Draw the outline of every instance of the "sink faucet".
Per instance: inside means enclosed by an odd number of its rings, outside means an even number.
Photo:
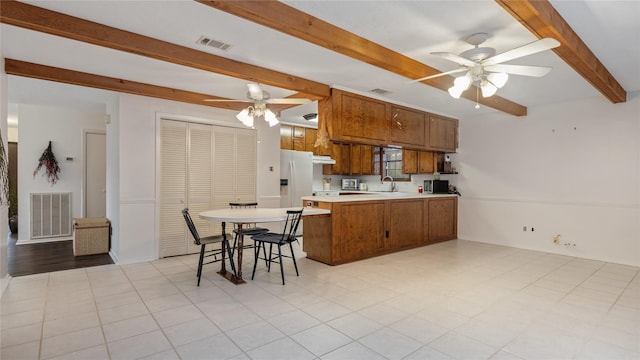
[[[391,180],[391,191],[394,192],[396,191],[396,185],[393,178],[390,176],[386,176],[382,178],[381,182],[383,183],[386,178],[387,180],[387,178]]]

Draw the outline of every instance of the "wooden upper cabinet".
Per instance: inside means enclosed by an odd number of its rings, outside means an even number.
[[[361,163],[362,175],[375,175],[375,147],[371,145],[359,145],[361,148]]]
[[[280,127],[280,148],[283,150],[293,150],[293,127],[289,125],[281,124]]]
[[[388,123],[387,103],[354,94],[344,92],[339,90],[333,90],[332,96],[333,100],[333,119],[334,123],[332,136],[339,139],[364,142],[371,144],[380,144],[385,143]]]
[[[423,174],[430,174],[435,172],[436,168],[436,158],[434,152],[424,151],[418,151],[418,173]]]
[[[314,147],[315,142],[317,138],[317,130],[313,128],[309,128],[284,124],[280,124],[280,148],[283,150],[308,151],[317,154],[318,149]]]
[[[429,115],[429,127],[428,131],[429,137],[429,148],[445,152],[455,152],[458,146],[458,120],[434,115]]]
[[[391,106],[391,116],[389,130],[389,143],[396,145],[404,145],[414,147],[423,148],[427,148],[427,131],[428,127],[426,123],[427,114],[424,112],[396,106]]]
[[[405,174],[414,174],[418,173],[418,152],[420,151],[415,150],[403,149],[402,154],[402,172]]]
[[[314,155],[320,155],[320,149],[314,146],[317,139],[317,130],[312,128],[305,128],[305,151],[310,151],[314,153]]]
[[[408,174],[429,174],[434,173],[436,168],[435,157],[434,153],[429,151],[403,149],[403,173]]]
[[[335,160],[335,164],[329,165],[323,165],[323,174],[328,175],[350,175],[351,157],[350,148],[350,144],[338,143],[332,142],[329,146],[330,150],[330,154],[331,158]]]
[[[300,151],[305,151],[305,128],[303,127],[293,126],[292,146],[293,150]]]

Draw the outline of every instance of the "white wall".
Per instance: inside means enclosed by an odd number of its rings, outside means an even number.
[[[640,266],[640,116],[640,94],[630,94],[628,102],[614,105],[601,98],[530,108],[528,116],[519,118],[503,114],[493,114],[460,121],[460,150],[453,160],[460,172],[456,179],[458,187],[462,194],[459,204],[458,238]],[[553,236],[561,234],[559,246],[553,243]]]
[[[74,109],[40,105],[20,104],[19,111],[18,163],[19,203],[19,211],[18,215],[19,223],[18,242],[28,242],[30,238],[30,193],[65,192],[72,192],[72,217],[81,217],[82,182],[83,170],[82,129],[105,130],[104,116],[105,112],[104,106],[102,112],[91,112]],[[33,173],[38,164],[38,160],[48,144],[50,140],[52,144],[52,149],[60,167],[59,180],[53,187],[48,181],[43,168],[34,178]],[[74,160],[66,160],[67,156]]]
[[[8,149],[7,144],[7,124],[8,104],[7,97],[8,81],[6,73],[4,71],[4,58],[0,52],[0,131],[2,134],[2,141],[4,141],[5,149]],[[8,265],[7,259],[8,249],[8,226],[7,221],[0,221],[0,298],[9,282]],[[0,219],[8,219],[8,206],[0,206]]]
[[[112,116],[112,122],[109,127],[117,128],[119,133],[118,139],[111,139],[110,146],[119,146],[117,186],[120,194],[118,209],[112,209],[112,214],[119,212],[117,219],[112,224],[114,228],[114,241],[117,245],[112,254],[119,264],[156,259],[158,255],[158,244],[156,210],[156,119],[159,114],[166,118],[182,119],[189,118],[199,121],[230,125],[236,127],[240,124],[235,117],[236,112],[204,106],[200,106],[125,94],[120,94],[118,102],[118,117]],[[271,157],[279,162],[279,131],[257,124],[258,147],[257,198],[278,194],[278,188],[271,185],[275,172],[268,171],[267,159]]]

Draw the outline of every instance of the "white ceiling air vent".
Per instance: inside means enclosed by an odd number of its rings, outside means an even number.
[[[391,91],[386,90],[378,88],[376,88],[369,91],[380,95],[386,95],[391,93]]]
[[[214,38],[202,35],[196,42],[197,44],[206,46],[218,49],[224,51],[229,51],[227,50],[233,46],[230,44],[225,43],[221,41],[213,39]]]

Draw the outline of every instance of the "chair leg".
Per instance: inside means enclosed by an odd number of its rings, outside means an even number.
[[[224,249],[226,243],[226,248],[229,258],[230,265],[234,275],[234,277],[237,277],[237,274],[235,264],[233,258],[233,253],[228,241],[225,235],[225,239],[223,241],[223,247]]]
[[[291,255],[294,265],[294,267],[296,271],[296,275],[299,276],[299,274],[295,257],[294,252],[291,241],[289,244],[289,246],[291,251]]]
[[[281,250],[281,246],[282,245],[278,244],[278,253],[280,269],[281,269],[282,284],[285,285],[284,274],[282,257]]]
[[[265,262],[265,266],[268,266],[268,262],[266,254],[266,247],[264,243],[261,243],[262,245],[263,254]],[[259,252],[259,247],[257,251]]]
[[[273,244],[271,242],[269,247],[270,247],[268,259],[267,270],[269,273],[270,271],[272,256],[272,248]]]
[[[204,258],[205,248],[206,245],[202,244],[200,253],[198,266],[197,275],[198,280],[197,281],[197,285],[199,288],[202,271],[203,262]]]
[[[259,255],[259,249],[260,245],[264,246],[264,244],[260,242],[255,241],[254,245],[254,264],[252,274],[252,280],[254,279],[257,263]]]

